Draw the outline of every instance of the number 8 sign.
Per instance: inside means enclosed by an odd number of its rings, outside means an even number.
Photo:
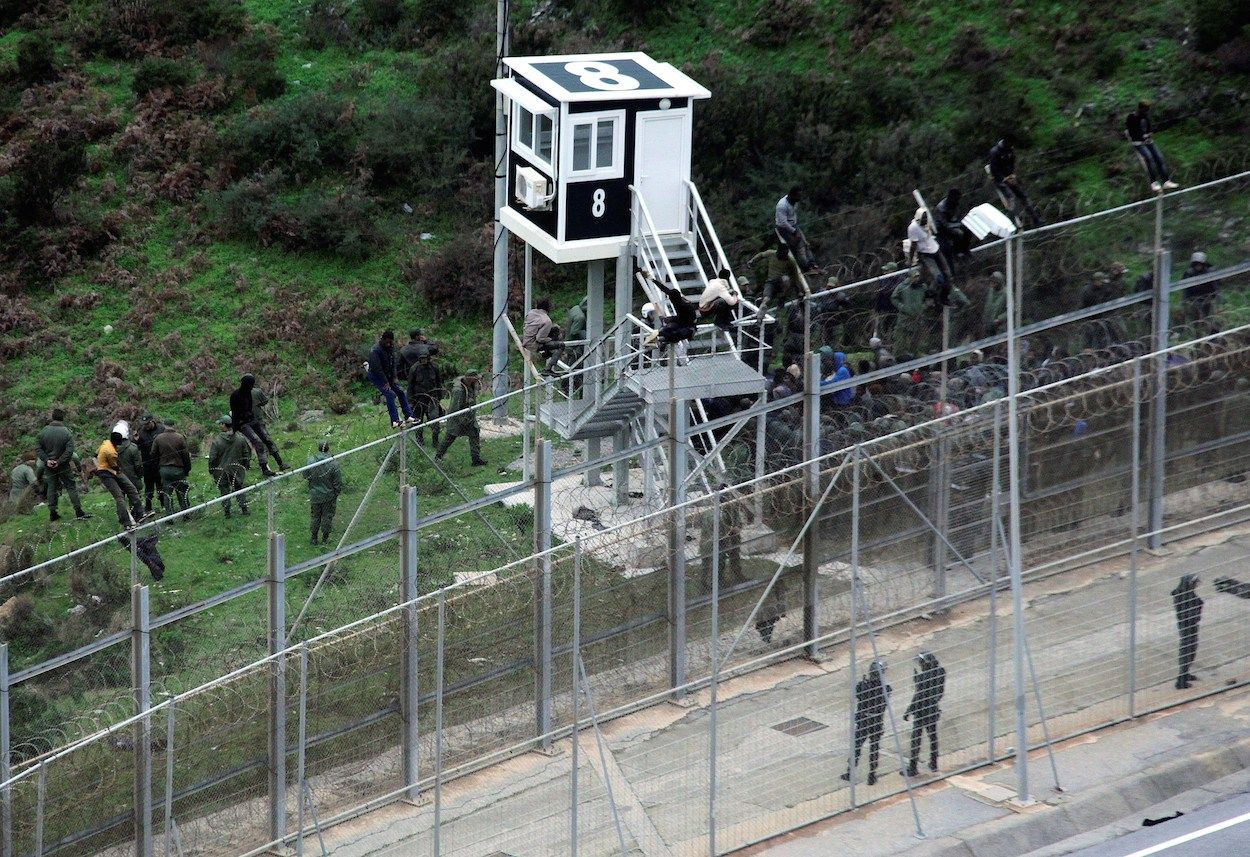
[[[566,63],[564,67],[565,71],[577,77],[583,86],[602,91],[626,91],[638,89],[640,84],[636,78],[621,73],[617,66],[609,63],[597,61],[580,61]]]

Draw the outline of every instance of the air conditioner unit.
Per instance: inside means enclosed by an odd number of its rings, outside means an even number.
[[[551,188],[551,180],[532,167],[518,166],[516,176],[516,199],[526,208],[532,210],[544,210],[549,209],[553,194]]]

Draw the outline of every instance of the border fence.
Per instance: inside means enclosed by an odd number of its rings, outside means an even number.
[[[341,455],[355,509],[336,549],[318,554],[295,540],[305,503],[299,478],[276,479],[243,492],[264,505],[266,539],[242,539],[210,599],[179,601],[179,592],[139,584],[137,551],[132,551],[130,582],[112,581],[133,602],[130,626],[13,671],[0,645],[0,838],[8,855],[94,852],[123,842],[201,853],[243,853],[315,835],[328,824],[399,798],[435,795],[426,836],[448,853],[471,853],[539,828],[492,829],[444,812],[441,793],[460,774],[584,731],[601,745],[563,763],[571,801],[533,823],[567,837],[570,806],[614,854],[626,838],[652,835],[634,807],[616,805],[616,790],[681,775],[712,816],[680,809],[655,836],[722,851],[775,832],[744,817],[706,842],[733,777],[716,774],[715,717],[682,740],[704,768],[663,753],[625,765],[597,724],[660,699],[691,698],[762,664],[840,644],[870,660],[882,627],[989,599],[989,652],[951,642],[947,657],[965,675],[988,673],[1005,681],[952,701],[955,757],[966,768],[1000,756],[1012,738],[1013,697],[1004,676],[1027,659],[996,622],[1012,534],[1003,531],[1013,505],[1020,516],[1019,562],[1031,587],[1052,573],[1097,561],[1118,563],[1127,576],[1099,594],[1124,617],[1129,652],[1112,663],[1090,660],[1084,681],[1052,670],[1047,640],[1106,617],[1050,616],[1031,621],[1033,707],[1023,713],[1032,745],[1205,692],[1169,691],[1166,644],[1157,633],[1137,647],[1138,616],[1166,614],[1169,597],[1158,579],[1139,590],[1136,570],[1142,549],[1244,520],[1245,441],[1250,430],[1250,327],[1230,328],[1250,266],[1236,263],[1178,285],[1166,252],[1154,253],[1152,289],[1074,308],[1069,284],[1088,268],[1047,268],[1056,259],[1081,259],[1081,230],[1125,233],[1126,246],[1161,247],[1162,209],[1183,201],[1160,200],[1019,236],[1007,267],[1007,241],[985,246],[970,265],[1012,269],[1012,279],[1037,295],[1054,275],[1046,313],[1021,312],[1021,337],[1079,344],[1071,356],[1035,366],[1019,394],[909,425],[896,419],[822,419],[819,362],[809,358],[807,391],[708,423],[707,431],[754,419],[768,442],[764,472],[715,492],[688,491],[680,466],[667,468],[658,501],[603,529],[555,532],[551,508],[591,496],[578,480],[605,463],[555,464],[558,448],[536,433],[533,478],[471,500],[433,470],[411,430]],[[18,719],[35,704],[65,693],[99,709],[100,730],[81,740],[31,739]],[[52,587],[106,565],[112,542],[10,574],[0,584]],[[980,330],[959,338],[961,344],[855,379],[856,384],[1002,347],[1007,335]],[[167,556],[197,549],[196,528],[219,527],[219,500],[161,523]],[[796,826],[890,791],[846,785],[791,813]],[[1219,676],[1234,678],[1244,645],[1233,621],[1218,620]],[[661,449],[669,463],[709,450],[672,435],[618,453],[627,461]],[[1006,410],[1014,402],[1021,421],[1017,491],[1010,491]],[[1210,283],[1224,289],[1218,312],[1198,315],[1184,298],[1186,289]],[[837,697],[842,726],[862,663],[852,657]],[[336,579],[366,580],[373,600],[336,597]],[[855,340],[843,316],[828,334]],[[199,635],[218,641],[207,653],[187,641]],[[849,735],[831,740],[844,760]],[[948,412],[946,389],[931,400]],[[103,690],[129,687],[125,701]],[[1054,241],[1077,249],[1053,254]]]

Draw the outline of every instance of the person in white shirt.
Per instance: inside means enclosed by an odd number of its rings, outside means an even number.
[[[934,228],[926,208],[919,207],[907,229],[907,237],[910,242],[911,252],[917,255],[921,266],[936,296],[936,301],[939,306],[946,306],[952,285],[953,275],[948,261],[940,251],[940,247],[934,233]]]
[[[729,269],[721,269],[718,273],[718,277],[709,281],[699,299],[699,315],[712,318],[715,325],[723,330],[730,330],[735,319],[735,310],[739,303],[739,298],[733,291],[730,281],[731,275]]]

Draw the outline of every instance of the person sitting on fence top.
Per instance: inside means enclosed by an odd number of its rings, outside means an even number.
[[[936,229],[936,236],[942,252],[948,262],[953,262],[954,258],[966,256],[970,251],[972,236],[961,222],[961,206],[962,192],[957,188],[951,188],[934,208],[933,213]]]
[[[919,260],[921,267],[934,289],[939,306],[946,306],[953,277],[948,260],[941,253],[927,209],[919,206],[907,229],[907,237],[910,244],[910,252],[916,254]]]
[[[1151,105],[1149,101],[1141,100],[1134,111],[1129,113],[1126,119],[1126,133],[1134,150],[1145,166],[1153,192],[1178,188],[1179,185],[1170,179],[1170,174],[1161,153],[1153,140],[1152,128],[1149,116]]]
[[[1013,133],[1008,132],[990,149],[988,168],[992,179],[1004,203],[1015,217],[1017,224],[1023,227],[1026,221],[1024,216],[1017,210],[1018,206],[1023,208],[1023,214],[1027,216],[1033,227],[1040,226],[1042,222],[1022,186],[1016,172],[1015,146],[1016,140]]]
[[[550,316],[551,302],[548,297],[537,297],[532,309],[525,316],[522,334],[522,346],[531,354],[535,361],[541,363],[541,371],[544,376],[552,374],[563,348],[559,327],[554,324]]]
[[[798,223],[797,208],[802,196],[802,188],[795,184],[777,203],[775,210],[775,230],[780,240],[787,244],[804,271],[813,270],[816,265],[805,236]]]
[[[399,382],[396,370],[394,344],[394,332],[388,329],[382,332],[378,342],[372,348],[365,366],[367,378],[383,396],[393,429],[403,426],[396,406],[397,400],[405,421],[410,423],[415,422],[406,394]],[[264,468],[263,458],[258,458],[263,472]],[[239,427],[236,418],[235,427]]]
[[[739,303],[739,298],[733,291],[731,283],[731,272],[727,269],[720,269],[717,277],[709,280],[699,299],[698,308],[702,316],[711,318],[717,327],[726,331],[731,330],[736,316],[735,310]]]
[[[754,255],[747,262],[747,267],[753,269],[762,262],[766,263],[766,267],[763,296],[760,306],[760,312],[775,300],[785,301],[792,291],[795,296],[799,295],[801,273],[799,266],[786,243],[780,243],[775,246]]]
[[[1218,284],[1213,281],[1186,288],[1183,293],[1184,301],[1194,315],[1200,319],[1205,318],[1211,314],[1218,291]],[[1205,252],[1198,250],[1193,253],[1189,265],[1182,275],[1182,280],[1200,276],[1210,271],[1212,267]]]
[[[663,325],[644,341],[644,347],[650,346],[659,339],[670,346],[693,338],[697,328],[697,306],[687,300],[679,290],[659,282],[649,271],[646,277],[667,296],[673,308],[673,315],[663,319]]]

